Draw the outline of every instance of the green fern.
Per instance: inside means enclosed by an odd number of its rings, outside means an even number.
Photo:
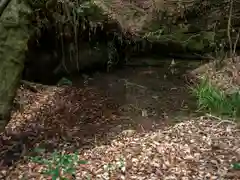
[[[223,116],[229,116],[235,118],[240,116],[240,93],[238,92],[227,96],[224,92],[211,85],[207,79],[205,79],[201,81],[201,82],[197,87],[191,88],[191,91],[193,95],[197,98],[197,104],[199,109],[201,110],[205,110],[209,112]]]

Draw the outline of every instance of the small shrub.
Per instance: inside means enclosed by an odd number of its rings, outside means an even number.
[[[73,177],[75,176],[76,166],[80,164],[85,164],[88,162],[81,160],[79,160],[78,157],[77,153],[71,154],[66,154],[55,151],[55,152],[52,153],[50,158],[45,158],[41,156],[30,157],[31,161],[37,163],[44,165],[45,165],[46,168],[40,173],[42,173],[46,175],[51,176],[53,180],[62,179],[67,179],[66,177],[72,176]],[[38,152],[40,151],[38,150],[34,150]]]
[[[199,109],[201,110],[205,110],[212,113],[223,116],[227,116],[235,118],[240,116],[240,93],[238,92],[235,93],[230,95],[227,95],[222,91],[211,85],[209,81],[205,79],[205,80],[200,81],[202,82],[197,86],[193,88],[191,88],[192,93],[197,99],[197,104]]]

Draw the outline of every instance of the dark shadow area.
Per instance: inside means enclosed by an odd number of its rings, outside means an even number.
[[[26,53],[26,57],[23,74],[23,79],[29,81],[49,85],[56,85],[58,81],[62,78],[73,74],[78,75],[81,73],[87,73],[91,74],[96,71],[106,72],[110,61],[111,61],[111,67],[115,67],[124,64],[128,39],[124,35],[118,22],[107,21],[96,25],[96,27],[92,28],[91,23],[88,19],[88,17],[82,17],[86,18],[78,28],[79,34],[76,35],[72,24],[63,24],[64,30],[62,30],[54,23],[47,24],[47,26],[39,27],[36,32],[34,32],[28,42],[28,50]]]

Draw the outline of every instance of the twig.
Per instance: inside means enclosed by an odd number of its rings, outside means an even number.
[[[38,90],[35,86],[34,88],[34,84],[30,82],[23,80],[21,80],[21,84],[22,84],[28,89],[35,93],[39,92],[38,91]]]
[[[220,125],[224,123],[228,123],[233,125],[236,126],[237,124],[230,120],[221,120],[221,122],[220,122],[215,126],[213,127],[218,127]]]
[[[221,118],[207,113],[206,116],[212,118],[219,120],[220,122],[216,125],[213,127],[215,128],[224,123],[228,123],[236,126],[236,123],[231,120],[222,120]]]
[[[236,54],[236,50],[237,44],[239,40],[240,30],[240,29],[239,27],[236,39],[234,44],[234,48],[233,50],[234,56]],[[234,60],[234,59],[233,58],[233,60]]]
[[[233,51],[232,46],[231,33],[231,29],[232,31],[231,26],[232,15],[233,5],[233,0],[230,0],[230,4],[229,15],[227,29],[227,34],[229,43],[230,51],[230,55],[233,59]]]
[[[145,86],[143,86],[136,83],[129,82],[129,81],[125,79],[120,79],[123,80],[125,83],[127,87],[128,85],[138,87],[144,89],[149,89]]]

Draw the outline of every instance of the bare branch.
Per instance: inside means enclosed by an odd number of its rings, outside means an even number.
[[[227,32],[228,39],[229,43],[230,51],[230,55],[232,58],[233,54],[233,50],[232,46],[231,33],[232,30],[231,25],[232,27],[231,22],[232,18],[233,4],[233,0],[230,0],[229,15],[228,21]]]

